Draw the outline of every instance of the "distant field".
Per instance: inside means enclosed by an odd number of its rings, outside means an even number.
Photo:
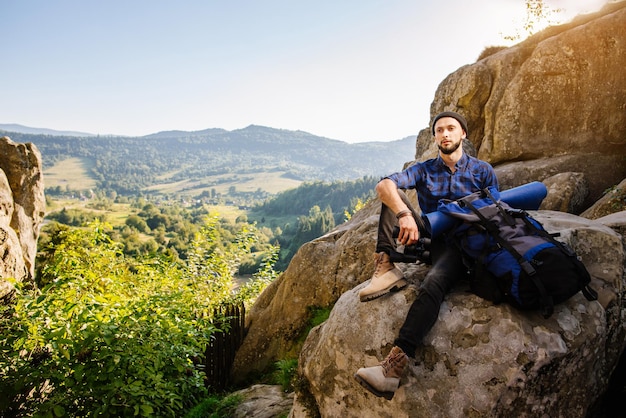
[[[74,158],[69,158],[58,163],[49,169],[44,171],[44,186],[50,188],[60,186],[64,188],[68,187],[72,190],[88,190],[96,187],[96,181],[89,175],[89,170],[92,166],[92,162],[88,159]]]
[[[212,176],[200,179],[187,180],[157,185],[146,188],[146,191],[155,191],[161,193],[168,194],[175,193],[183,195],[196,195],[200,194],[204,191],[210,191],[214,188],[218,193],[227,194],[229,188],[233,186],[240,192],[253,192],[260,189],[269,193],[274,194],[289,189],[298,187],[302,182],[298,180],[291,179],[283,177],[284,172],[263,172],[261,173],[245,173],[241,174],[235,173]]]

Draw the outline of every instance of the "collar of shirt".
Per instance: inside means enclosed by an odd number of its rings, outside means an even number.
[[[459,161],[456,162],[455,165],[456,170],[464,169],[469,163],[469,157],[464,153],[463,152],[462,156]],[[439,166],[440,165],[448,171],[451,172],[450,168],[448,167],[441,157],[441,155],[438,155],[437,159],[438,161]]]

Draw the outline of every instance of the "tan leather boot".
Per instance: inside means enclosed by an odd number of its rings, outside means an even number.
[[[388,293],[397,291],[405,287],[407,283],[403,277],[403,273],[391,262],[388,254],[381,252],[375,255],[375,260],[376,266],[375,271],[368,285],[359,292],[360,301],[363,302],[375,299]]]
[[[388,356],[379,365],[367,368],[360,368],[355,375],[356,380],[364,387],[375,395],[386,399],[391,400],[399,386],[400,380],[406,369],[408,364],[408,357],[401,348],[394,346]]]

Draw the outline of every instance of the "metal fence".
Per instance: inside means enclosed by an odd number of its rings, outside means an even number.
[[[212,340],[205,352],[205,360],[206,384],[213,391],[219,391],[225,389],[230,382],[230,371],[234,361],[236,351],[240,347],[243,340],[245,329],[245,306],[242,304],[238,305],[229,305],[216,309],[213,316],[219,321],[215,326],[224,331],[214,333]]]

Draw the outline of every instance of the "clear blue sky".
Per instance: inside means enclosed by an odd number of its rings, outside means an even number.
[[[429,110],[437,85],[451,72],[474,61],[486,45],[511,45],[503,38],[521,28],[525,12],[525,0],[202,0],[0,0],[2,31],[0,38],[0,123],[15,123],[37,128],[138,136],[165,130],[240,129],[252,124],[302,131],[348,142],[389,141],[413,135],[428,125]],[[578,13],[598,10],[607,0],[545,0],[552,9],[566,9],[557,18],[568,20]]]

